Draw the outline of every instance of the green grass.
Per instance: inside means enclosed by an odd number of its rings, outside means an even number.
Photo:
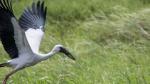
[[[46,30],[44,40],[41,45],[41,52],[46,53],[56,44],[62,44],[68,48],[75,56],[77,60],[75,62],[67,58],[62,54],[57,55],[53,57],[48,60],[29,68],[27,68],[15,74],[9,79],[8,84],[150,84],[150,50],[149,35],[144,34],[140,29],[141,25],[146,32],[150,33],[150,1],[148,0],[45,0],[48,8],[48,13],[47,17]],[[23,11],[24,7],[31,5],[32,1],[30,0],[14,0],[14,8],[15,14],[19,17]],[[0,61],[4,62],[8,60],[8,56],[1,45],[0,51],[1,57]],[[0,70],[0,80],[2,81],[6,73],[12,69],[2,68]]]

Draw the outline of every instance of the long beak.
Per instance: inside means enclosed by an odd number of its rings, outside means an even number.
[[[67,56],[73,60],[75,60],[75,59],[71,53],[66,49],[62,47],[61,46],[60,52],[65,54]]]

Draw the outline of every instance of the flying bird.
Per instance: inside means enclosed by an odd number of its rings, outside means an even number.
[[[11,59],[4,63],[2,63],[1,62],[0,67],[11,67],[12,69],[5,77],[3,81],[3,84],[6,84],[7,81],[10,76],[20,70],[24,69],[24,68],[32,66],[53,56],[55,54],[59,52],[63,53],[67,56],[73,60],[75,60],[75,59],[71,53],[62,45],[59,44],[54,46],[52,50],[49,53],[45,54],[39,53],[39,49],[40,43],[43,37],[44,33],[44,27],[46,19],[46,14],[47,8],[44,4],[44,1],[41,1],[33,2],[31,7],[26,8],[18,21],[13,12],[12,5],[12,0],[0,0],[0,39],[2,43],[5,50],[8,54]]]

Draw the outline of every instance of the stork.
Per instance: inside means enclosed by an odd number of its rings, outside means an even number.
[[[11,59],[4,63],[0,64],[0,67],[11,67],[12,69],[5,77],[3,81],[3,84],[6,84],[7,81],[10,76],[20,70],[24,69],[24,68],[32,66],[53,56],[55,54],[59,52],[63,53],[70,58],[74,60],[76,59],[72,56],[72,55],[66,48],[59,44],[54,46],[54,47],[50,52],[46,54],[42,54],[38,52],[41,40],[44,34],[44,28],[46,17],[46,12],[47,8],[44,5],[44,1],[37,1],[35,4],[33,1],[32,6],[33,7],[26,8],[20,18],[17,20],[13,12],[12,5],[12,0],[0,0],[0,38],[2,43],[5,50],[9,55]]]

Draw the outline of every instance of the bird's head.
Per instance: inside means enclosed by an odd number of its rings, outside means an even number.
[[[75,59],[71,53],[64,47],[63,46],[63,45],[58,44],[60,45],[55,45],[53,49],[54,52],[58,52],[66,54],[65,55],[73,60],[75,60]]]

